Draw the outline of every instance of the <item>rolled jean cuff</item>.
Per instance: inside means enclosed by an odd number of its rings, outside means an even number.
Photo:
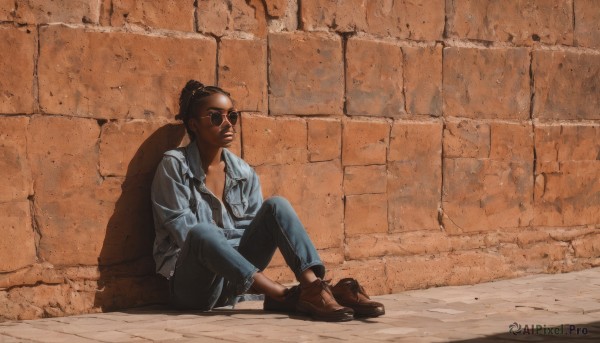
[[[250,274],[249,272],[248,276],[247,276],[243,278],[242,282],[238,283],[235,288],[235,296],[240,295],[246,293],[251,287],[254,282],[254,276],[259,270],[258,268],[254,268]]]
[[[300,269],[300,273],[297,274],[296,277],[298,279],[300,278],[301,274],[305,271],[309,269],[313,269],[314,272],[317,277],[322,279],[324,277],[325,273],[325,268],[323,264],[320,260],[316,260],[311,262],[303,264]]]

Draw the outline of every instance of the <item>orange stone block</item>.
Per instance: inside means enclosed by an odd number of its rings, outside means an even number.
[[[0,117],[0,168],[2,175],[0,178],[0,203],[16,200],[25,200],[31,194],[33,194],[33,185],[30,167],[27,157],[27,128],[29,124],[29,118],[25,117]]]
[[[529,124],[518,124],[494,123],[490,125],[491,135],[490,153],[489,158],[497,160],[510,160],[530,162],[534,159],[533,138],[533,127]]]
[[[600,184],[598,180],[600,173],[600,126],[596,125],[541,125],[535,127],[535,145],[538,167],[536,171],[535,194],[535,224],[542,226],[571,226],[596,224],[600,223],[600,197]]]
[[[341,38],[337,35],[322,33],[281,33],[269,34],[269,54],[270,58],[269,73],[269,102],[270,112],[274,114],[287,114],[310,115],[318,114],[333,115],[339,115],[343,114],[344,80],[342,45]]]
[[[0,41],[0,113],[29,113],[33,112],[34,104],[33,84],[34,72],[34,56],[36,48],[36,34],[29,29],[19,29],[12,27],[0,27],[0,35],[3,37]]]
[[[444,158],[456,158],[460,157],[467,158],[488,158],[490,154],[490,146],[491,142],[490,125],[485,123],[464,120],[458,121],[447,121],[444,130],[443,142],[444,150],[443,148]]]
[[[383,233],[388,231],[387,194],[362,194],[360,195],[352,195],[346,196],[345,207],[345,215],[344,220],[346,236],[350,236],[355,235],[371,233]]]
[[[572,244],[575,251],[575,257],[582,258],[597,258],[600,254],[600,234],[590,234],[572,241]]]
[[[179,111],[178,100],[181,90],[187,81],[192,78],[207,84],[215,84],[216,44],[213,40],[199,36],[192,38],[161,37],[121,32],[96,32],[62,26],[49,26],[40,28],[40,53],[38,66],[40,102],[41,110],[46,113],[102,118],[134,118],[149,119],[157,117],[173,118]],[[152,47],[151,53],[147,47]]]
[[[153,176],[159,163],[163,157],[163,153],[179,146],[185,134],[183,125],[171,124],[167,122],[150,122],[138,120],[125,122],[113,121],[103,125],[100,137],[99,164],[100,173],[104,176],[126,176],[131,177],[144,174]]]
[[[289,118],[280,118],[252,115],[245,115],[243,118],[243,157],[245,161],[254,166],[266,164],[275,164],[302,163],[307,162],[307,130],[306,123],[303,119]]]
[[[121,26],[127,24],[139,25],[144,27],[165,29],[192,32],[195,30],[194,23],[194,11],[195,13],[194,1],[184,0],[150,1],[120,0],[113,0],[111,3],[112,12],[111,17],[111,26]]]
[[[580,46],[594,48],[600,48],[600,8],[596,0],[576,0],[574,4],[575,12],[575,45]]]
[[[558,51],[534,51],[532,64],[534,81],[534,100],[533,115],[538,118],[571,120],[580,119],[596,120],[600,119],[600,93],[597,89],[600,89],[600,55]]]
[[[444,159],[444,176],[442,208],[443,208],[443,224],[447,232],[453,234],[494,230],[505,228],[526,227],[531,225],[533,220],[533,161],[506,161],[486,159],[460,159]]]
[[[444,6],[444,0],[399,0],[395,1],[381,0],[368,0],[366,10],[367,32],[375,35],[390,36],[403,39],[422,40],[441,40],[443,35],[445,19]]]
[[[343,122],[342,156],[343,165],[359,165],[382,164],[386,163],[386,157],[388,146],[390,125],[384,121],[373,121],[347,120]]]
[[[325,31],[334,30],[338,32],[342,32],[365,31],[367,27],[366,18],[366,5],[369,0],[327,0],[325,1],[304,1],[300,7],[301,12],[302,28],[308,31]]]
[[[335,120],[319,118],[307,119],[308,129],[308,146],[309,162],[315,162],[335,159],[339,159],[341,155],[341,142],[342,128],[340,120]]]
[[[265,0],[266,7],[268,15],[272,17],[280,17],[284,16],[288,8],[288,1],[286,0]]]
[[[442,48],[440,44],[433,47],[403,47],[404,65],[403,64],[404,76],[404,90],[406,98],[406,107],[409,114],[421,114],[439,116],[442,114]]]
[[[554,44],[573,45],[573,0],[563,0],[551,1],[541,0],[519,1],[489,0],[484,1],[476,0],[456,0],[448,3],[447,13],[448,21],[447,28],[450,37],[464,38],[478,40],[510,42],[521,45],[525,44],[530,45],[537,41],[547,44]]]
[[[218,82],[219,86],[229,92],[236,108],[243,111],[267,111],[267,67],[266,40],[244,40],[227,38],[223,38],[219,43],[218,64]]]
[[[275,195],[280,195],[288,199],[294,208],[314,243],[316,247],[320,249],[336,247],[341,247],[343,243],[343,234],[344,213],[342,187],[342,171],[338,161],[329,161],[304,164],[299,164],[271,166],[260,166],[255,169],[260,177],[264,198]]]
[[[348,166],[344,168],[344,180],[343,184],[344,188],[344,192],[346,195],[367,194],[382,193],[386,193],[387,185],[387,170],[385,165],[372,165],[368,166]]]
[[[437,219],[440,203],[441,181],[442,127],[441,123],[433,122],[414,123],[410,122],[395,122],[392,128],[388,168],[387,186],[388,202],[388,216],[390,231],[439,230],[439,225]]]
[[[529,52],[527,48],[506,48],[490,49],[449,47],[444,49],[443,85],[444,95],[444,116],[451,116],[477,118],[504,119],[529,119],[530,101]]]
[[[265,38],[267,33],[267,22],[265,12],[265,8],[262,0],[232,0],[227,2],[220,0],[197,0],[197,15],[198,31],[215,35],[220,36],[233,32],[237,32],[250,33],[256,37]]]
[[[32,225],[29,200],[16,202],[0,203],[0,231],[4,237],[0,242],[0,272],[7,272],[16,270],[32,264],[36,261],[36,257],[35,234]]]
[[[94,0],[56,0],[52,1],[38,0],[14,0],[15,6],[11,14],[15,17],[13,20],[19,23],[37,24],[56,23],[71,23],[75,24],[88,23],[95,24],[99,22],[100,8],[100,1]]]
[[[403,76],[403,61],[402,50],[400,46],[392,43],[375,41],[367,39],[351,37],[348,41],[346,47],[346,111],[348,115],[396,116],[404,113]]]

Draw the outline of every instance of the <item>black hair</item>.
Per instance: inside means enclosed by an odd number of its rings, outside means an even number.
[[[189,136],[192,141],[195,137],[189,126],[189,121],[194,115],[194,108],[204,100],[204,98],[213,94],[223,94],[230,97],[230,94],[217,86],[206,86],[200,82],[195,80],[189,80],[183,89],[182,89],[179,101],[179,113],[174,117],[177,119],[182,120]]]

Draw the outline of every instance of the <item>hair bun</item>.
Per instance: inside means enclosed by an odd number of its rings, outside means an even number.
[[[186,84],[184,88],[184,91],[192,92],[201,89],[205,88],[205,85],[198,81],[194,80],[189,80]]]

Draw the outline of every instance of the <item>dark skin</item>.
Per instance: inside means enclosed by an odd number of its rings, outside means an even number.
[[[188,121],[189,127],[195,136],[203,168],[206,175],[205,183],[207,188],[222,202],[226,176],[226,166],[222,158],[223,148],[230,147],[234,140],[236,132],[235,128],[224,115],[235,110],[232,100],[224,94],[216,93],[204,98],[202,103],[195,108],[195,116]],[[252,286],[257,293],[265,294],[275,299],[283,300],[286,288],[282,285],[270,279],[261,272],[257,272],[253,277],[254,281]],[[298,279],[301,285],[306,285],[318,279],[312,269],[306,269]],[[223,123],[219,126],[215,126],[211,123],[210,116],[212,112],[217,112],[223,115]]]

